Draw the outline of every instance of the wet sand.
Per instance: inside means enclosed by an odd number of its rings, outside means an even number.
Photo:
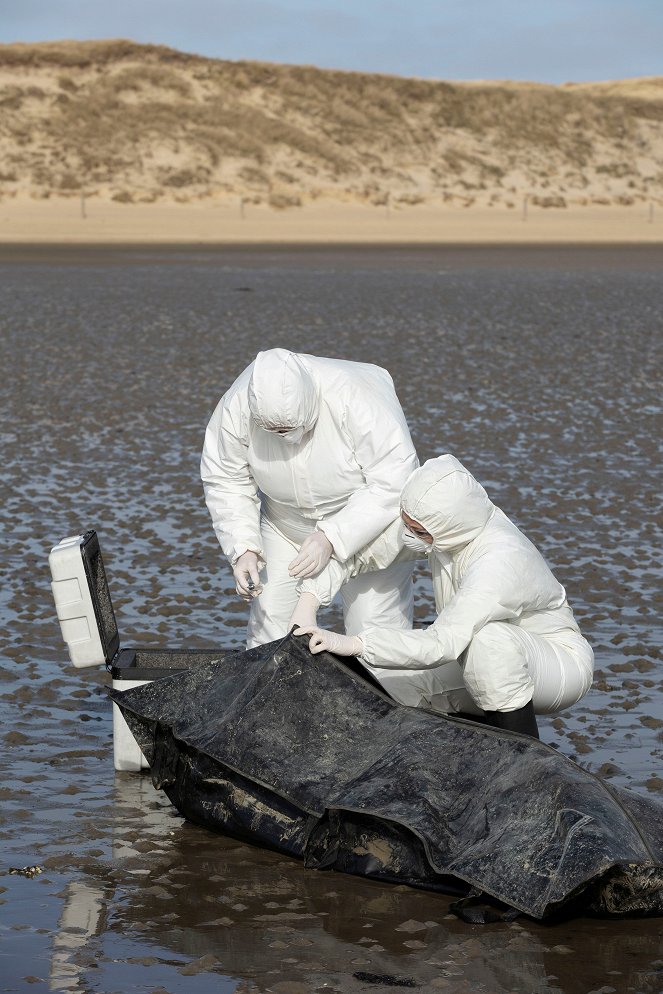
[[[95,527],[101,538],[123,645],[241,645],[246,609],[235,597],[204,507],[197,468],[204,426],[219,396],[259,349],[282,345],[304,351],[382,363],[392,372],[422,460],[445,449],[456,453],[546,554],[596,652],[596,680],[588,696],[572,710],[540,721],[543,740],[615,783],[663,800],[663,692],[660,537],[662,250],[656,247],[610,248],[277,249],[33,248],[0,252],[3,438],[2,707],[3,768],[0,881],[0,990],[231,992],[391,991],[396,986],[428,991],[553,994],[663,991],[663,921],[577,920],[548,927],[525,921],[481,928],[448,917],[449,897],[303,869],[300,864],[185,824],[145,776],[114,773],[104,672],[68,667],[49,588],[48,551],[61,537]],[[429,583],[418,577],[417,622],[430,621],[433,606]],[[43,866],[35,878],[9,874],[9,867]]]

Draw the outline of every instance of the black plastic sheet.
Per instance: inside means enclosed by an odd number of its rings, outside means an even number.
[[[152,778],[186,819],[305,860],[307,867],[331,869],[463,895],[471,887],[538,920],[561,913],[663,914],[663,810],[648,799],[610,785],[537,740],[396,703],[342,661],[330,654],[310,655],[306,639],[289,637],[125,692],[111,691],[151,766]]]

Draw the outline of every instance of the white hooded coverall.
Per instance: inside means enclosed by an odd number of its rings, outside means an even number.
[[[431,568],[438,619],[428,628],[410,631],[389,631],[381,627],[366,627],[360,634],[364,647],[361,657],[391,694],[404,704],[428,706],[447,713],[518,710],[532,700],[536,713],[554,713],[574,704],[588,692],[593,676],[593,652],[580,632],[562,586],[555,578],[538,550],[488,497],[484,489],[454,456],[444,455],[428,461],[412,474],[402,493],[401,508],[434,537],[426,552]],[[326,604],[346,578],[354,574],[423,554],[404,547],[404,526],[399,520],[346,564],[330,563],[317,577],[302,582],[302,591],[312,592],[321,604]]]
[[[261,576],[262,592],[252,600],[247,636],[248,649],[284,636],[298,599],[298,580],[289,576],[288,568],[303,540],[317,528],[332,542],[334,559],[343,561],[367,544],[399,516],[400,491],[418,463],[407,424],[388,371],[374,365],[298,354],[280,348],[261,352],[221,398],[207,427],[201,463],[205,497],[219,542],[233,565],[246,550],[255,551],[265,565]],[[342,593],[346,631],[353,635],[369,625],[400,629],[412,627],[412,563],[394,563],[377,574],[358,577],[347,584]],[[279,428],[295,429],[289,436],[276,433]]]

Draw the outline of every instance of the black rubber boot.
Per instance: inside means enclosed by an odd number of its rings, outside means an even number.
[[[485,714],[488,724],[497,728],[517,732],[538,739],[539,735],[532,700],[523,707],[513,711],[486,711]]]

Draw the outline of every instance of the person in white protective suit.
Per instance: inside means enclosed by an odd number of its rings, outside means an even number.
[[[287,635],[291,616],[297,604],[299,580],[316,575],[331,558],[344,562],[398,518],[401,488],[418,463],[407,424],[388,371],[374,365],[301,354],[278,348],[261,352],[222,397],[207,427],[201,463],[205,497],[219,541],[232,566],[238,593],[251,604],[247,636],[248,649]],[[359,576],[345,586],[342,595],[346,632],[355,633],[370,625],[404,629],[412,627],[412,563],[393,563],[373,576]]]
[[[425,706],[447,713],[482,716],[491,725],[538,736],[535,714],[553,713],[569,707],[585,695],[593,679],[593,651],[578,629],[564,590],[536,548],[489,498],[481,485],[452,454],[426,461],[408,480],[401,497],[401,519],[345,564],[331,563],[317,578],[304,581],[295,620],[301,624],[294,634],[309,634],[312,653],[328,650],[341,655],[356,655],[372,672],[394,673],[391,683],[380,680],[391,695],[405,704]],[[366,626],[358,636],[346,637],[316,628],[313,622],[319,604],[326,604],[345,580],[353,575],[422,555],[430,561],[438,618],[428,629],[392,632],[384,626]]]

